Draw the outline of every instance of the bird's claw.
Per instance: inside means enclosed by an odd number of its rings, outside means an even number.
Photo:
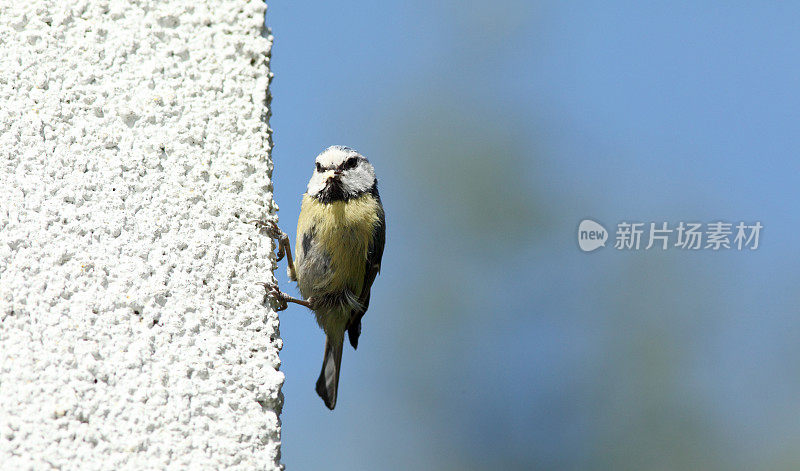
[[[271,282],[261,282],[257,283],[265,288],[266,296],[275,300],[278,305],[275,311],[282,311],[288,308],[287,295],[280,291],[279,287],[277,283]]]
[[[276,254],[276,262],[279,262],[284,258],[285,254],[284,248],[282,244],[278,244],[278,250]]]
[[[248,222],[255,224],[259,230],[264,230],[271,238],[281,240],[288,237],[278,226],[277,223],[274,219],[257,219]]]
[[[279,262],[284,258],[285,254],[284,243],[289,241],[287,234],[280,230],[275,220],[271,219],[256,219],[248,222],[255,224],[258,229],[266,232],[269,237],[277,241],[277,248],[276,261]]]

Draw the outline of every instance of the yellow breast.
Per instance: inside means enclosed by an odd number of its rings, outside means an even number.
[[[303,196],[300,217],[298,223],[296,247],[302,247],[304,233],[313,233],[314,243],[319,245],[331,260],[328,275],[318,280],[302,280],[309,275],[301,269],[297,273],[299,285],[310,284],[316,289],[333,292],[348,288],[352,293],[359,295],[362,288],[368,248],[372,237],[373,230],[379,221],[379,213],[382,209],[375,197],[370,194],[366,194],[348,201],[337,201],[329,203],[322,203],[307,195]]]

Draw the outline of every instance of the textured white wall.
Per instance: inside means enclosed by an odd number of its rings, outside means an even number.
[[[272,278],[271,241],[244,222],[272,211],[270,144],[267,95],[270,38],[263,36],[265,4],[259,0],[34,0],[0,0],[0,464],[2,469],[280,469],[280,411],[282,406],[278,316],[264,303],[263,290],[254,283]]]

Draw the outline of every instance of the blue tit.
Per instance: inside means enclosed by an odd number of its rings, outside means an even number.
[[[357,347],[363,318],[369,305],[371,287],[380,269],[385,239],[385,217],[378,190],[374,168],[366,158],[351,148],[332,145],[316,157],[314,172],[303,196],[297,229],[296,258],[292,261],[288,238],[275,227],[272,235],[280,240],[279,259],[286,253],[290,280],[296,281],[303,299],[295,299],[274,288],[270,291],[284,309],[288,301],[308,306],[314,313],[318,324],[326,334],[325,353],[322,367],[315,389],[330,410],[335,409],[345,331],[351,345]]]

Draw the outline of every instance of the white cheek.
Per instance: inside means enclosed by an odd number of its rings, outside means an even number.
[[[315,172],[309,182],[307,188],[307,193],[310,195],[315,195],[324,189],[325,185],[323,175]]]
[[[374,173],[365,168],[360,168],[356,171],[350,173],[344,182],[346,187],[351,189],[355,192],[365,192],[371,189],[372,186],[375,179]]]

